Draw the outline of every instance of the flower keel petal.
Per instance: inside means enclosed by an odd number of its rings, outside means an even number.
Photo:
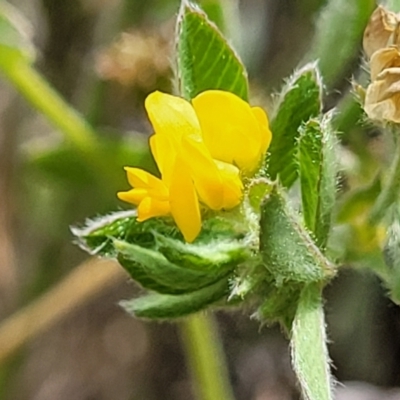
[[[198,198],[194,185],[184,160],[178,156],[177,158],[172,176],[170,190],[170,199],[171,213],[177,225],[187,242],[192,242],[198,235],[201,229],[201,217]]]

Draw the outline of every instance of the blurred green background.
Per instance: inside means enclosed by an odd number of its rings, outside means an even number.
[[[177,324],[147,323],[130,318],[116,304],[140,290],[118,268],[108,263],[103,280],[91,284],[92,278],[103,265],[86,268],[87,255],[74,245],[69,227],[83,222],[88,217],[127,207],[117,200],[115,192],[127,188],[123,165],[155,169],[147,148],[147,136],[152,133],[143,108],[144,97],[156,89],[169,92],[174,90],[173,70],[174,28],[179,0],[15,0],[11,2],[27,19],[37,53],[35,67],[67,101],[81,113],[95,129],[106,172],[80,153],[27,102],[4,77],[0,82],[0,398],[6,400],[120,400],[191,399],[193,393],[181,346]],[[380,166],[385,166],[390,154],[387,141],[378,128],[366,123],[361,110],[350,91],[352,77],[365,80],[361,49],[362,33],[375,2],[367,0],[240,0],[202,0],[201,4],[231,39],[249,70],[252,103],[262,105],[272,114],[275,95],[296,67],[318,58],[326,87],[326,110],[338,106],[336,127],[341,133],[341,171],[336,232],[341,238],[337,252],[345,261],[338,278],[326,291],[326,308],[333,372],[340,382],[354,381],[365,382],[338,389],[338,399],[400,399],[400,394],[385,388],[400,386],[400,315],[398,307],[385,298],[385,288],[370,270],[380,268],[381,256],[374,232],[368,232],[358,222],[364,206],[374,199],[374,187],[359,201],[356,194],[374,181]],[[217,314],[236,398],[246,400],[298,399],[296,384],[290,368],[288,343],[277,327],[259,327],[258,322],[249,318],[253,310]],[[75,281],[66,279],[74,269]],[[52,295],[37,303],[52,288]],[[343,234],[348,240],[343,247]]]

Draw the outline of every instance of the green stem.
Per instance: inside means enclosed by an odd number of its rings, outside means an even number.
[[[14,59],[8,62],[6,56],[0,63],[0,69],[8,79],[19,91],[35,108],[46,116],[51,123],[63,133],[65,138],[76,148],[82,153],[92,155],[96,152],[97,142],[96,134],[83,118],[70,106],[63,100],[60,96],[49,84],[28,62],[21,58]]]
[[[322,304],[321,289],[318,284],[310,284],[303,289],[292,327],[291,342],[293,368],[300,384],[302,393],[304,400],[332,400],[332,379],[330,373],[330,362],[326,342],[326,337],[324,315]]]
[[[398,197],[400,190],[400,140],[397,140],[395,153],[389,173],[388,179],[385,185],[379,195],[377,199],[370,212],[369,219],[370,224],[375,225],[383,218],[387,211],[388,207],[390,207]]]
[[[234,400],[229,380],[227,368],[225,364],[225,359],[216,326],[216,322],[211,314],[199,313],[185,319],[181,326],[182,336],[184,346],[187,358],[195,384],[195,388],[198,400]]]

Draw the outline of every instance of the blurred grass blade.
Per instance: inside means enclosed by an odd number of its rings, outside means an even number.
[[[261,215],[260,250],[262,258],[267,268],[274,278],[278,287],[288,282],[307,283],[321,281],[334,275],[335,271],[333,266],[324,256],[314,242],[306,230],[301,224],[294,212],[288,207],[287,202],[276,186],[273,191],[267,196],[261,207]]]
[[[318,284],[311,284],[303,289],[299,302],[298,308],[293,322],[291,342],[292,356],[293,367],[299,380],[304,400],[332,400],[332,379],[330,374],[329,359],[326,343],[325,325],[321,294],[321,290]]]
[[[299,134],[299,126],[311,118],[318,116],[321,110],[322,83],[315,63],[312,63],[297,71],[289,81],[281,93],[276,113],[271,122],[271,130],[273,133],[273,139],[269,151],[270,155],[267,161],[267,172],[273,180],[279,177],[283,186],[290,187],[294,182],[298,176],[296,157]]]
[[[376,6],[376,0],[329,0],[328,4],[321,13],[317,22],[317,26],[315,36],[309,53],[306,57],[306,61],[315,60],[319,60],[319,66],[324,82],[328,87],[332,87],[337,81],[348,69],[351,62],[355,61],[359,56],[359,51],[362,40],[364,30],[371,14]]]
[[[160,319],[176,318],[188,315],[201,310],[227,296],[229,292],[229,285],[227,279],[222,279],[212,285],[188,294],[176,295],[151,294],[140,298],[120,302],[121,306],[129,313],[139,318]]]
[[[337,172],[336,149],[336,137],[331,125],[332,119],[332,113],[328,113],[321,120],[313,119],[307,122],[301,129],[301,134],[299,144],[299,154],[298,156],[303,212],[306,227],[314,234],[318,245],[323,249],[326,245],[331,222],[331,217],[336,197],[336,180]]]
[[[0,55],[1,63],[9,63],[14,61],[17,59],[22,59],[27,62],[33,62],[35,57],[35,51],[31,40],[32,34],[32,28],[29,22],[20,14],[18,10],[3,0],[0,4]]]
[[[182,0],[182,3],[177,25],[177,63],[179,84],[181,93],[188,101],[201,92],[210,89],[217,89],[231,92],[248,101],[248,89],[247,74],[244,66],[235,52],[217,28],[207,17],[201,9],[187,0]]]

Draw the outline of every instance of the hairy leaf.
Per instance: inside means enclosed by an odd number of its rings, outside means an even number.
[[[301,134],[299,144],[299,152],[298,157],[300,177],[303,212],[306,227],[314,234],[317,244],[323,249],[326,245],[331,222],[331,218],[336,196],[337,165],[336,154],[336,137],[331,125],[332,113],[329,113],[321,119],[313,119],[304,124],[300,130]]]
[[[168,295],[154,294],[131,300],[120,302],[121,306],[129,313],[139,318],[158,319],[176,318],[185,316],[189,314],[197,312],[218,301],[226,297],[229,292],[229,287],[227,279],[222,279],[212,285],[188,294],[178,295]]]
[[[319,115],[321,108],[322,84],[315,64],[310,64],[295,73],[281,93],[277,107],[277,111],[271,122],[271,130],[273,137],[269,151],[269,156],[267,160],[267,169],[266,171],[271,178],[275,179],[279,176],[281,183],[286,187],[290,187],[298,177],[296,158],[298,139],[300,134],[299,129],[302,124],[310,119]]]
[[[276,186],[263,203],[261,209],[261,216],[260,249],[263,261],[275,280],[278,286],[282,285],[288,282],[309,283],[323,280],[334,275],[334,269],[332,264],[326,259],[317,246],[310,235],[300,222],[297,216],[288,206],[287,202]]]
[[[248,101],[248,86],[246,70],[235,51],[231,47],[215,25],[211,22],[200,8],[187,0],[183,0],[178,20],[177,31],[177,63],[180,92],[186,99],[190,100],[198,94],[209,89],[217,89],[231,92]]]

